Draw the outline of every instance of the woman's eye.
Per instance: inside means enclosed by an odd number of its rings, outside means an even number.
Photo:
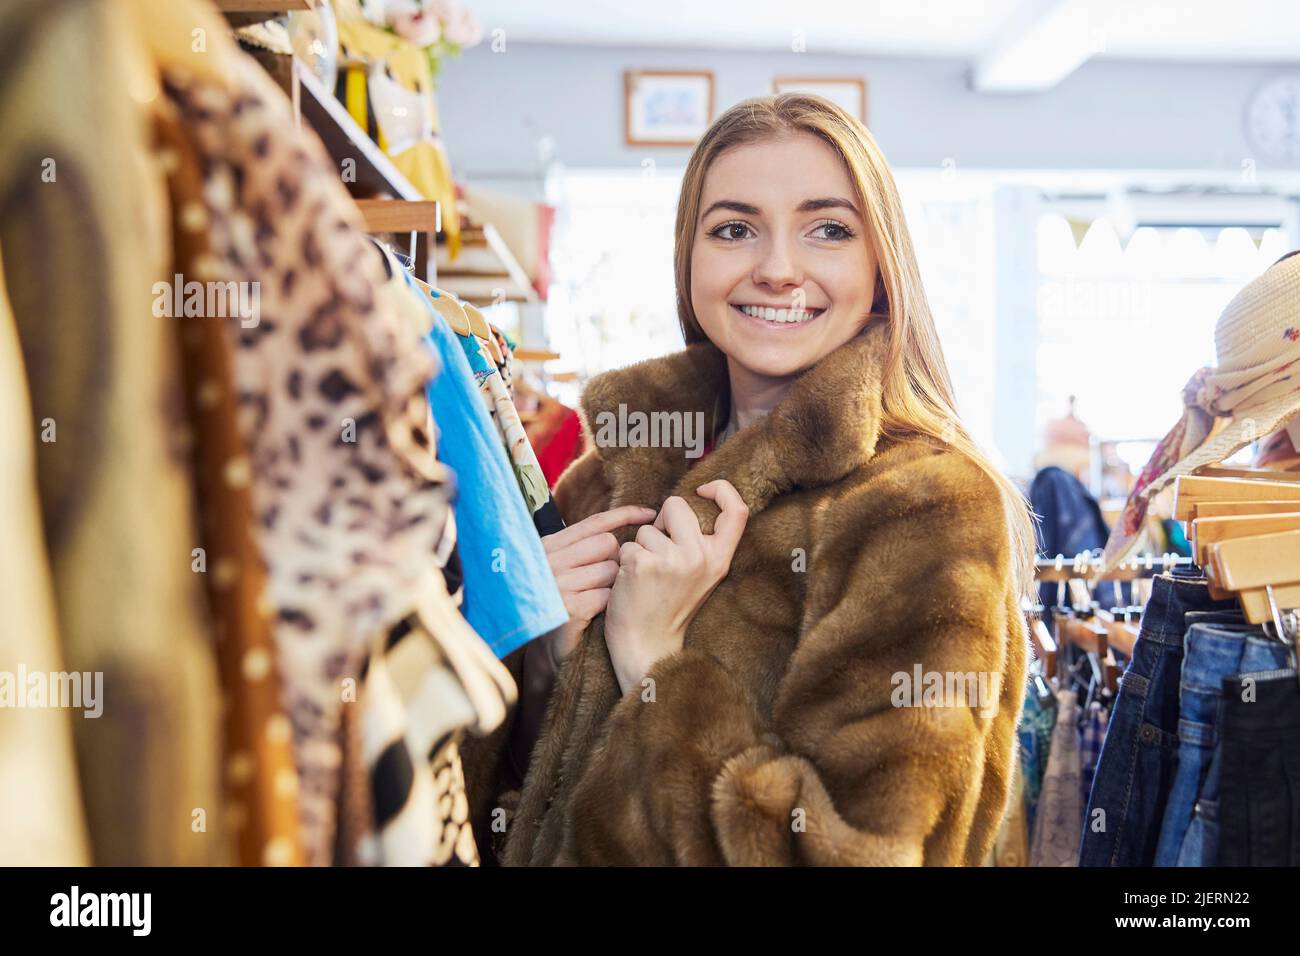
[[[735,241],[747,238],[751,228],[745,223],[736,221],[722,224],[710,232],[711,236],[728,241]]]
[[[828,221],[818,224],[815,231],[823,234],[817,237],[833,241],[844,241],[852,238],[854,234],[852,230],[844,224],[832,221]]]

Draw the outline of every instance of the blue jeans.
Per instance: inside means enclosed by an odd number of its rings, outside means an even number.
[[[1287,664],[1287,647],[1266,637],[1257,625],[1203,622],[1200,615],[1189,615],[1180,685],[1179,743],[1176,770],[1166,806],[1155,858],[1155,866],[1210,866],[1217,841],[1218,772],[1212,772],[1218,745],[1223,679],[1237,673],[1273,670]]]
[[[1130,664],[1122,677],[1091,790],[1079,852],[1079,866],[1152,866],[1168,793],[1177,759],[1179,706],[1178,693],[1187,613],[1202,611],[1237,611],[1236,599],[1211,600],[1204,579],[1178,574],[1161,574],[1154,579],[1152,595],[1145,609]]]
[[[1222,759],[1220,830],[1215,863],[1219,866],[1300,866],[1300,697],[1295,669],[1232,676],[1225,681],[1220,752]],[[1249,696],[1243,677],[1252,677]]]

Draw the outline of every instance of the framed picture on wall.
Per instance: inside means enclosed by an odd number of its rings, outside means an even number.
[[[867,126],[867,96],[865,80],[859,77],[805,76],[778,76],[773,78],[773,93],[778,94],[789,92],[810,92],[821,96],[837,104],[856,117]]]
[[[624,73],[625,96],[625,141],[628,146],[651,145],[692,146],[707,129],[713,118],[714,100],[713,72],[709,71],[659,70],[629,70]]]

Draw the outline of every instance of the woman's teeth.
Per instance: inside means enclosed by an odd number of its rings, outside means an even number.
[[[824,310],[818,309],[811,310],[799,309],[778,309],[746,305],[736,307],[742,312],[748,316],[770,322],[789,323],[798,323],[808,321],[818,316]]]

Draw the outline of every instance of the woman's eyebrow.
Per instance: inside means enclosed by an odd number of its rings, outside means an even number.
[[[834,208],[841,208],[846,209],[860,216],[856,204],[846,199],[837,197],[826,197],[828,198],[809,199],[802,202],[796,209],[800,212],[808,212]]]
[[[797,212],[809,212],[835,208],[840,208],[848,210],[860,216],[856,204],[847,199],[836,197],[806,199],[797,206]],[[718,200],[710,205],[701,215],[701,219],[705,218],[716,210],[723,209],[747,215],[760,215],[760,209],[750,204],[734,200]]]
[[[759,215],[760,211],[758,207],[745,203],[734,200],[719,200],[710,205],[701,215],[701,218],[708,217],[714,210],[721,209],[725,209],[748,215]]]

